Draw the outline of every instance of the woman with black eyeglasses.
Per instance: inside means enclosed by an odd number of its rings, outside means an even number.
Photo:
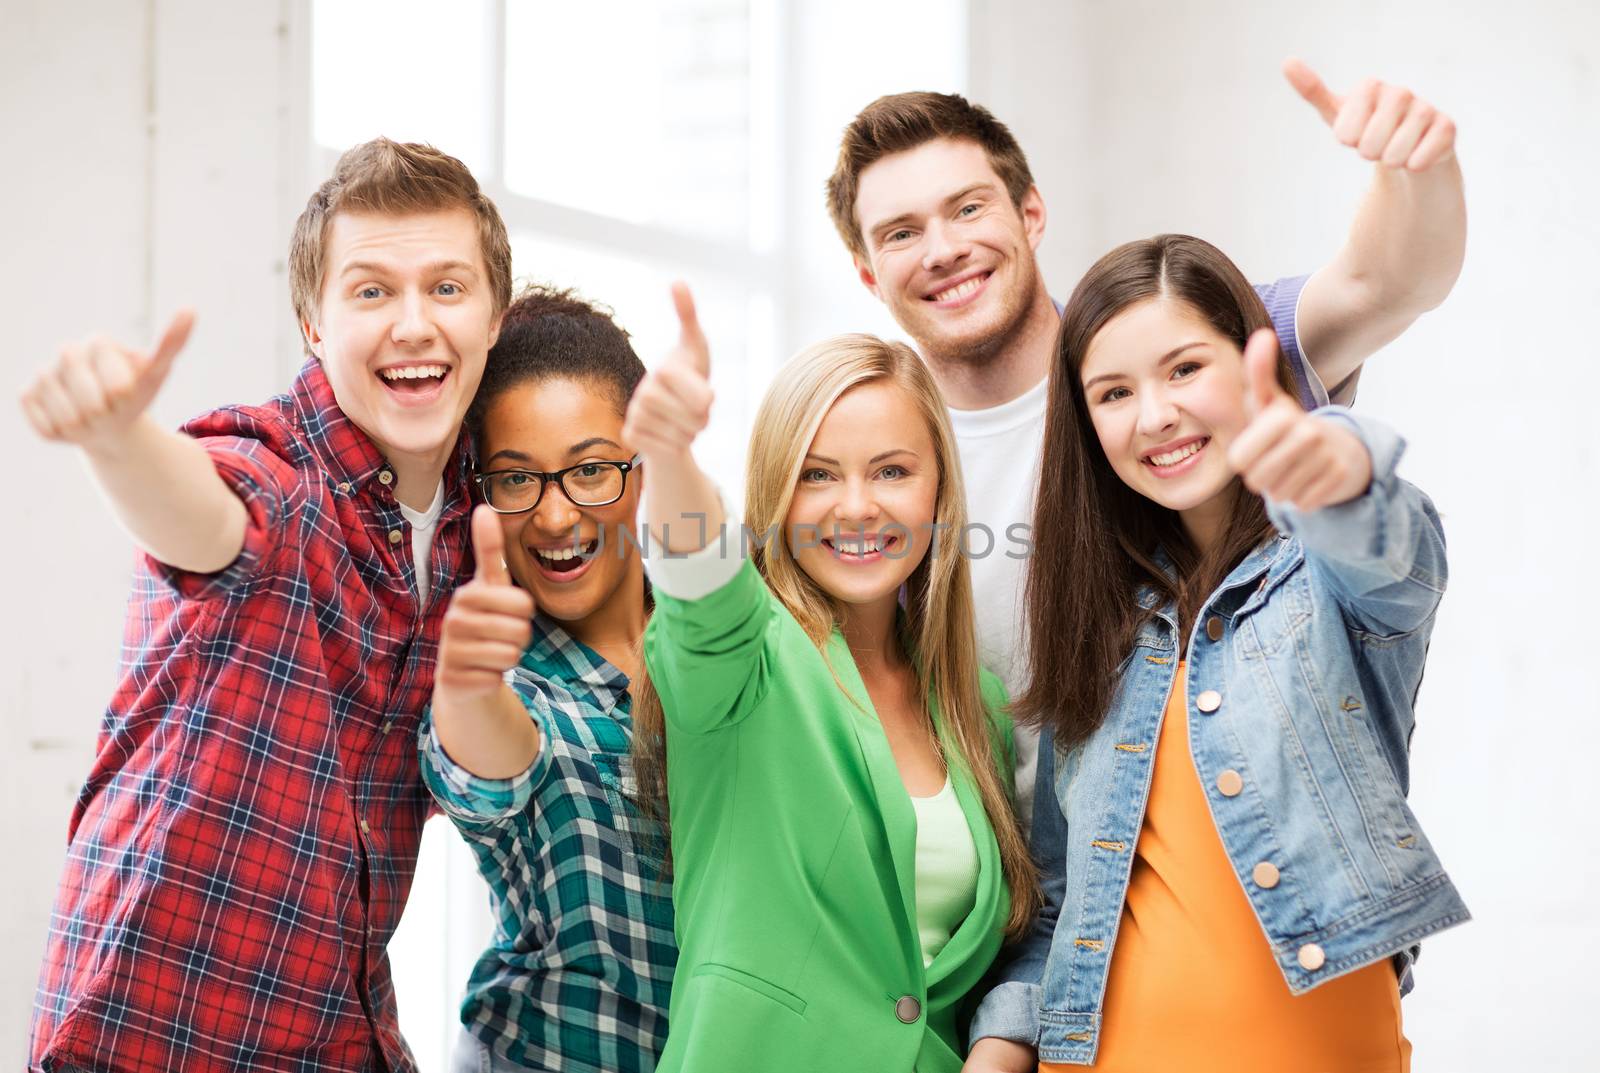
[[[454,593],[443,626],[431,710],[424,718],[419,739],[424,780],[473,849],[490,892],[497,927],[469,982],[461,1013],[464,1031],[455,1056],[456,1070],[652,1071],[665,1039],[675,951],[670,889],[661,876],[661,840],[633,803],[631,683],[636,677],[649,599],[635,529],[642,471],[621,433],[627,402],[645,371],[623,332],[606,313],[570,293],[536,287],[510,305],[468,419],[478,449],[481,504],[472,518],[477,574]]]

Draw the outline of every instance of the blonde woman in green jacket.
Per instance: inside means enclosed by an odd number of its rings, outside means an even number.
[[[657,602],[643,646],[649,685],[635,701],[637,768],[642,795],[669,804],[678,959],[661,1070],[952,1073],[962,1066],[961,1008],[1003,941],[1024,929],[1038,904],[1033,870],[1009,803],[1010,737],[1000,685],[978,667],[968,566],[955,541],[965,523],[963,487],[944,404],[922,362],[907,347],[866,336],[844,336],[808,349],[782,370],[760,409],[751,445],[744,526],[729,517],[689,448],[710,415],[709,356],[687,289],[674,289],[683,332],[678,346],[637,388],[624,432],[644,458],[650,572]]]

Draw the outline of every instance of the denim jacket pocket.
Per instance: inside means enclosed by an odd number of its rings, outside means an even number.
[[[1307,574],[1302,566],[1276,578],[1269,575],[1263,579],[1267,587],[1257,596],[1246,602],[1235,619],[1243,655],[1247,658],[1270,658],[1286,650],[1303,631],[1312,614],[1313,606]]]
[[[1325,708],[1322,721],[1332,737],[1343,742],[1353,763],[1351,792],[1364,816],[1367,835],[1395,890],[1428,877],[1440,869],[1401,788],[1400,784],[1361,698],[1351,694]]]

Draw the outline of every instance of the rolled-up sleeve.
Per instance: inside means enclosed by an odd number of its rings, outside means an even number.
[[[294,448],[289,431],[240,411],[221,410],[190,423],[182,431],[196,439],[207,452],[220,478],[247,509],[246,525],[240,551],[231,563],[217,571],[198,573],[171,566],[145,553],[143,557],[151,574],[170,585],[185,599],[203,600],[225,595],[260,577],[279,554],[298,549],[290,531],[309,500],[305,474],[292,461]]]
[[[483,778],[463,768],[450,757],[439,741],[430,708],[425,709],[418,740],[424,782],[441,809],[455,821],[475,825],[502,822],[523,812],[552,767],[547,732],[537,704],[518,691],[539,737],[538,753],[525,771],[508,779]]]
[[[1337,423],[1356,434],[1370,453],[1373,477],[1366,492],[1347,502],[1308,513],[1268,499],[1267,509],[1276,527],[1302,541],[1312,570],[1321,578],[1347,615],[1371,632],[1406,633],[1426,623],[1436,611],[1447,582],[1448,571],[1443,528],[1433,503],[1416,487],[1398,477],[1396,470],[1405,445],[1400,436],[1382,423],[1335,405],[1315,411],[1312,416]]]

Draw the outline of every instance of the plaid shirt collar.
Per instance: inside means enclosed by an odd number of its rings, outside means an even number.
[[[390,468],[388,462],[371,438],[351,421],[340,407],[320,361],[312,356],[301,368],[290,391],[299,425],[318,460],[329,473],[358,493],[371,481]],[[476,461],[469,434],[463,428],[443,472],[446,484],[445,514],[453,514],[454,499],[469,499],[470,477]]]
[[[626,723],[628,716],[615,710],[628,691],[629,678],[593,650],[575,638],[554,620],[542,613],[535,614],[532,639],[521,660],[523,667],[544,678],[582,686],[590,695],[595,706],[605,713]]]

